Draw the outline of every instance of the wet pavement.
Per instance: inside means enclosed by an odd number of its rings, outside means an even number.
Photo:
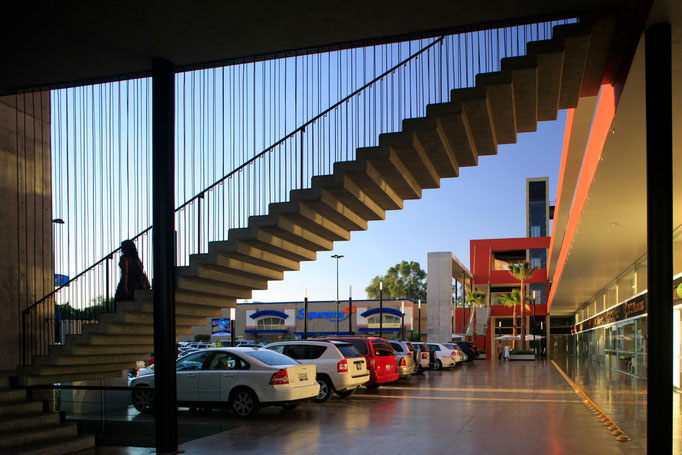
[[[180,421],[209,426],[218,424],[223,432],[182,443],[181,448],[187,454],[239,453],[252,454],[272,453],[293,454],[375,453],[381,454],[447,453],[470,454],[643,454],[643,441],[634,426],[631,432],[632,441],[619,442],[605,429],[551,364],[542,360],[534,362],[507,362],[491,359],[460,365],[455,370],[431,371],[405,379],[374,391],[362,389],[346,399],[333,398],[324,404],[306,403],[291,412],[278,408],[266,408],[254,419],[242,420],[220,411],[196,413],[181,412]],[[81,454],[129,454],[152,453],[153,449],[98,448]]]

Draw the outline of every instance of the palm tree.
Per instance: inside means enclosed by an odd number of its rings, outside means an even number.
[[[517,325],[516,311],[516,307],[521,305],[521,297],[519,289],[515,289],[509,294],[502,294],[498,300],[499,303],[504,305],[513,309],[513,336],[516,337]],[[515,346],[516,340],[514,339],[512,343],[514,348]],[[529,305],[525,304],[526,309],[529,309]]]
[[[526,348],[526,342],[525,338],[526,332],[525,309],[526,296],[525,283],[538,268],[536,267],[531,267],[527,260],[522,263],[509,265],[508,269],[514,278],[520,281],[520,291],[521,311],[521,347],[524,351]]]
[[[475,341],[477,335],[476,330],[476,308],[479,306],[483,306],[486,298],[486,293],[481,292],[477,291],[467,292],[467,301],[473,308],[473,337]]]

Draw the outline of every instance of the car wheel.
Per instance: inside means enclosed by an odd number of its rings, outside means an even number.
[[[352,395],[355,390],[356,389],[350,389],[352,390],[338,391],[336,393],[337,395],[342,398],[346,398]]]
[[[292,410],[296,408],[301,404],[297,402],[298,403],[290,403],[282,405],[282,408],[286,410]]]
[[[437,359],[432,365],[432,369],[435,370],[441,370],[443,366],[441,361]]]
[[[320,389],[317,397],[313,399],[315,402],[320,403],[327,401],[330,397],[333,391],[332,383],[327,378],[323,377],[318,377],[316,382],[320,385]]]
[[[142,413],[149,413],[154,411],[154,392],[152,389],[145,387],[138,387],[132,391],[132,402],[136,410]]]
[[[233,413],[240,417],[250,417],[255,415],[260,411],[260,406],[257,398],[253,392],[249,390],[243,389],[234,393],[231,405]]]
[[[375,390],[379,388],[380,386],[380,384],[368,384],[370,385],[366,385],[365,387],[371,390]]]

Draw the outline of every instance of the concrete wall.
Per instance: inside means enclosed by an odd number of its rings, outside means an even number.
[[[432,342],[443,342],[452,340],[452,252],[438,252],[436,253],[428,253],[427,266],[427,287],[428,317],[427,341]]]
[[[15,370],[20,360],[20,330],[22,310],[53,289],[52,222],[50,136],[50,109],[49,92],[0,97],[0,201],[0,249],[2,256],[0,263],[0,363],[0,371]],[[44,332],[44,325],[50,323],[52,311],[51,304],[40,309],[40,317],[30,329],[38,338]]]

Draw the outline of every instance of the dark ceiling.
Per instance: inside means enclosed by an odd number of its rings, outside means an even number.
[[[115,79],[148,74],[153,57],[167,59],[182,69],[215,66],[243,58],[268,57],[286,52],[311,50],[327,47],[343,47],[404,37],[413,34],[433,35],[437,32],[511,21],[619,11],[634,4],[637,0],[513,0],[503,1],[481,0],[431,0],[321,1],[299,0],[281,1],[267,0],[124,1],[23,2],[3,8],[5,13],[0,35],[2,40],[0,82],[0,93],[32,88],[41,88]]]

